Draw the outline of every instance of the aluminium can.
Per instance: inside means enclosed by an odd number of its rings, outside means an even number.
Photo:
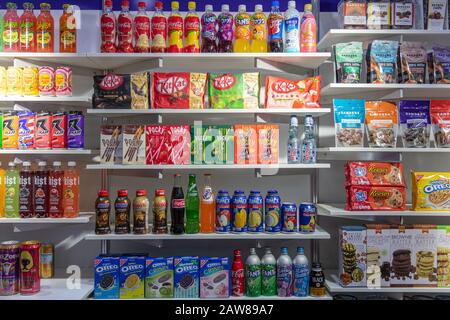
[[[40,290],[40,278],[39,274],[40,264],[40,243],[37,241],[27,241],[20,244],[20,293],[23,295],[30,295],[38,293]]]
[[[243,190],[236,190],[232,198],[231,203],[232,212],[231,219],[231,231],[234,233],[243,233],[247,232],[248,228],[248,217],[247,198]]]
[[[300,204],[299,209],[299,231],[303,233],[310,233],[315,232],[316,226],[317,208],[315,204],[304,202]]]
[[[281,208],[282,226],[282,232],[285,233],[289,233],[298,232],[298,214],[297,207],[295,203],[291,203],[287,202],[282,204]]]
[[[281,232],[281,214],[280,216],[281,210],[281,199],[279,195],[277,190],[269,190],[265,198],[265,231],[269,233],[277,233]]]
[[[249,195],[247,203],[248,207],[248,232],[253,233],[259,233],[264,231],[263,212],[263,198],[261,195],[260,191],[252,190]]]
[[[231,199],[227,190],[219,190],[216,199],[216,233],[229,233],[231,230],[231,214],[232,210],[231,205]]]
[[[20,250],[20,246],[18,241],[5,241],[0,244],[0,277],[1,281],[0,286],[0,295],[14,295],[19,293],[20,281],[20,267],[19,262]]]

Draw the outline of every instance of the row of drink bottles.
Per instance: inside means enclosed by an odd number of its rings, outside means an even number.
[[[9,218],[73,218],[79,216],[79,189],[80,177],[74,161],[68,161],[66,169],[62,169],[60,161],[54,161],[52,167],[48,167],[46,161],[39,161],[37,170],[32,170],[31,162],[23,162],[20,171],[15,162],[9,162],[7,170],[0,169],[0,217]]]
[[[306,163],[316,163],[316,139],[314,118],[309,115],[305,116],[304,121],[303,132],[299,140],[298,120],[297,116],[293,115],[290,119],[289,131],[288,131],[287,154],[287,163],[291,164]]]
[[[266,232],[271,233],[292,233],[297,232],[310,233],[315,231],[317,210],[316,206],[311,203],[301,203],[298,211],[295,203],[282,203],[281,199],[276,190],[268,190],[265,200],[260,191],[252,190],[247,198],[243,190],[236,190],[231,198],[227,190],[219,190],[216,197],[211,185],[211,175],[205,173],[205,184],[201,194],[198,191],[195,174],[189,174],[189,182],[186,197],[181,186],[181,174],[176,174],[170,201],[171,223],[171,232],[175,234],[214,233],[243,233],[247,232],[254,233]],[[117,198],[114,203],[114,215],[115,233],[127,233],[144,234],[148,233],[148,219],[149,201],[146,196],[146,191],[141,189],[136,191],[136,197],[132,203],[129,199],[127,190],[119,190]],[[168,233],[167,213],[168,209],[168,203],[164,189],[156,189],[152,207],[153,219],[153,233]],[[111,232],[110,221],[111,202],[107,190],[100,190],[96,202],[96,234],[107,234]],[[131,209],[133,209],[133,217],[131,217]]]
[[[204,14],[200,17],[196,12],[196,4],[193,0],[188,2],[188,14],[183,18],[179,11],[179,1],[171,1],[171,13],[167,19],[163,12],[163,4],[160,0],[155,3],[155,11],[151,19],[147,13],[145,2],[138,2],[139,12],[133,17],[129,12],[129,0],[122,0],[121,4],[122,10],[117,19],[112,8],[113,0],[106,0],[101,20],[101,52],[123,52],[127,53],[138,52],[164,52],[177,53],[184,52],[193,53],[204,52],[208,53],[223,52],[316,52],[317,27],[311,4],[306,4],[303,16],[295,9],[296,1],[289,1],[287,10],[283,15],[279,8],[279,1],[273,0],[271,11],[267,17],[264,13],[262,5],[257,4],[253,16],[246,12],[246,5],[239,5],[239,10],[235,17],[230,13],[228,4],[222,5],[221,12],[217,17],[213,11],[213,5],[206,5]]]
[[[269,296],[273,296],[288,297],[292,296],[301,297],[311,296],[320,297],[326,294],[324,282],[324,275],[320,263],[313,263],[312,269],[302,247],[298,247],[296,256],[292,260],[289,254],[287,247],[282,247],[278,259],[273,255],[270,248],[265,248],[265,253],[261,260],[258,256],[255,248],[250,248],[250,254],[247,258],[244,265],[242,259],[240,250],[234,250],[234,256],[231,270],[232,296],[246,296],[250,297]]]
[[[35,6],[30,2],[23,3],[23,12],[20,18],[17,12],[17,3],[8,2],[6,5],[7,10],[3,17],[0,17],[0,34],[3,34],[0,38],[0,49],[6,52],[41,52],[43,53],[54,52],[55,36],[54,30],[55,26],[54,19],[50,11],[52,7],[47,3],[40,3],[40,14],[36,17],[33,11]],[[63,13],[59,20],[59,52],[64,53],[76,53],[77,49],[76,44],[77,29],[73,6],[69,4],[63,4]]]

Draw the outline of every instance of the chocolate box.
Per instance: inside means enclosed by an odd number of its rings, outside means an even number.
[[[200,298],[228,298],[230,293],[230,263],[228,257],[200,257]]]
[[[173,257],[165,258],[160,258],[146,258],[145,289],[145,298],[173,298],[174,283]]]
[[[342,226],[339,230],[339,281],[342,287],[366,287],[366,263],[367,241],[367,231],[365,227],[359,226]]]
[[[121,256],[120,259],[120,299],[135,299],[144,298],[144,288],[145,266],[145,256]]]
[[[123,135],[123,164],[146,164],[146,148],[145,125],[122,125]]]
[[[367,279],[367,287],[372,288],[389,287],[391,263],[390,262],[390,248],[391,234],[390,225],[386,224],[366,224],[367,232],[367,269],[366,273]]]
[[[415,224],[413,228],[414,235],[413,240],[412,265],[416,268],[414,268],[413,286],[418,287],[437,287],[437,247],[438,233],[435,225]]]
[[[199,258],[195,256],[188,256],[186,257],[174,257],[174,298],[199,298]]]
[[[410,225],[391,225],[391,234],[390,255],[391,267],[390,274],[391,272],[390,285],[392,287],[409,287],[413,285],[414,270],[413,265],[414,237],[414,228]]]
[[[449,287],[450,285],[449,275],[450,271],[449,267],[450,249],[450,226],[444,225],[438,225],[437,228],[437,278],[438,284],[437,282],[438,287]]]
[[[122,126],[118,125],[102,125],[100,129],[100,163],[105,164],[122,164],[123,144],[123,137]]]
[[[119,299],[119,280],[120,258],[112,256],[101,256],[96,257],[94,264],[94,299]]]

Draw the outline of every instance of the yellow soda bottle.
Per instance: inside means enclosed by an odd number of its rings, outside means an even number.
[[[258,52],[267,52],[267,16],[263,13],[263,9],[262,5],[258,4],[255,7],[255,12],[251,18],[251,31],[252,37],[251,48],[251,52],[257,53]]]
[[[200,21],[199,17],[196,13],[196,3],[193,1],[188,1],[188,12],[184,20],[184,31],[185,43],[184,52],[193,53],[200,53]]]
[[[0,218],[3,218],[4,216],[5,202],[5,170],[2,168],[0,168]],[[1,163],[0,161],[0,165],[1,167]]]
[[[250,15],[246,13],[246,5],[239,5],[239,11],[235,18],[235,37],[234,52],[239,53],[246,53],[250,52],[250,40],[251,36],[250,25]]]
[[[179,1],[172,1],[171,6],[172,12],[168,19],[168,33],[169,37],[168,42],[168,52],[173,53],[179,53],[183,51],[183,19],[179,12]]]

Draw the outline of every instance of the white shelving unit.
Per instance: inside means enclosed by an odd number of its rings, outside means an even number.
[[[13,155],[89,155],[93,153],[93,151],[88,149],[22,149],[1,149],[0,151],[0,155],[4,154]]]
[[[300,170],[317,169],[326,169],[332,167],[327,163],[317,163],[313,164],[272,164],[274,165],[266,164],[246,164],[240,165],[241,164],[218,165],[132,165],[112,164],[114,165],[106,164],[88,164],[85,168],[93,170],[178,170],[176,171],[183,170],[239,170],[270,169],[296,169]]]
[[[80,213],[80,216],[75,218],[0,218],[0,224],[11,224],[15,225],[24,224],[34,224],[32,225],[41,224],[80,224],[89,223],[91,218],[94,214],[93,212],[91,213],[83,212],[85,213]]]
[[[411,205],[407,205],[407,210],[403,211],[351,211],[345,210],[345,204],[318,204],[318,211],[319,215],[333,217],[345,217],[350,218],[354,217],[355,219],[363,217],[427,217],[431,218],[436,217],[450,217],[450,211],[415,211],[411,210]]]
[[[304,301],[327,300],[332,300],[332,297],[328,294],[324,295],[326,296],[320,297],[307,296],[305,297],[295,297],[293,296],[289,297],[267,296],[261,296],[253,298],[244,296],[242,297],[235,297],[231,296],[228,298],[216,298],[211,300],[218,301],[255,301],[264,300],[271,301],[275,300],[275,301],[279,300],[288,301]],[[208,299],[194,298],[177,298],[175,300],[188,301],[203,301]],[[143,301],[147,300],[168,301],[172,301],[176,298],[157,298],[159,299],[132,299],[135,300],[143,300]],[[127,301],[124,299],[112,299],[118,301]]]
[[[327,147],[323,148],[318,148],[317,151],[319,153],[339,153],[352,155],[350,154],[355,153],[366,153],[370,152],[377,153],[450,153],[450,148],[405,148],[401,147],[395,148],[383,148],[355,147],[357,148],[351,147]]]
[[[37,103],[60,104],[68,104],[74,106],[82,106],[86,107],[90,106],[92,102],[92,98],[88,96],[75,96],[67,97],[63,96],[55,97],[47,97],[45,96],[41,97],[17,96],[18,97],[10,96],[5,97],[1,97],[0,103],[22,102],[31,103]]]

